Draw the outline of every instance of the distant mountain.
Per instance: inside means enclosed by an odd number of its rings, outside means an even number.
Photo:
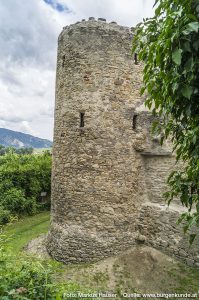
[[[31,135],[19,132],[18,132],[3,128],[0,128],[0,145],[2,145],[6,147],[25,148],[30,148],[28,147],[35,148],[48,148],[52,146],[52,142],[46,139],[39,138]]]

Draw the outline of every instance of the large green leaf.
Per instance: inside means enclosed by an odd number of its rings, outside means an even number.
[[[192,31],[198,32],[199,26],[199,22],[192,22],[188,24],[187,28]]]
[[[199,22],[192,22],[188,24],[187,24],[185,28],[185,30],[183,30],[183,34],[188,35],[192,32],[198,32],[199,26]]]
[[[181,64],[182,54],[182,49],[176,48],[172,53],[172,59],[175,64],[180,65]]]
[[[185,86],[184,88],[183,86],[181,93],[182,91],[182,94],[185,98],[190,99],[193,92],[193,88],[190,86]]]

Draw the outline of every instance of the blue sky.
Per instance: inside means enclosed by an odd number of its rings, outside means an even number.
[[[74,23],[82,19],[87,19],[92,16],[97,18],[102,17],[107,19],[107,21],[115,21],[119,24],[127,26],[134,26],[145,17],[150,17],[153,13],[152,7],[155,0],[45,0],[7,0],[0,3],[0,81],[0,93],[1,97],[0,106],[0,127],[6,128],[32,134],[40,137],[52,139],[53,133],[54,104],[55,94],[55,80],[57,41],[58,36],[64,26]]]
[[[53,9],[55,9],[60,12],[64,12],[65,11],[69,12],[69,10],[66,5],[64,5],[56,1],[50,0],[43,0],[46,4],[50,5]]]

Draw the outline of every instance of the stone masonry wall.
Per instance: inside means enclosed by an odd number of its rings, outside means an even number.
[[[193,264],[198,264],[198,241],[192,251],[188,251],[188,246],[182,236],[182,231],[174,222],[180,207],[170,212],[163,209],[165,204],[161,194],[166,188],[166,178],[175,165],[175,158],[172,154],[170,142],[161,147],[159,141],[160,137],[154,136],[150,130],[153,118],[143,107],[143,100],[140,96],[140,90],[142,79],[142,66],[135,63],[131,53],[132,33],[130,29],[113,23],[108,24],[103,20],[89,20],[65,27],[59,37],[58,44],[56,90],[54,140],[53,147],[52,193],[52,212],[51,225],[47,240],[47,250],[55,258],[60,261],[77,263],[82,262],[95,261],[122,251],[141,241],[151,245],[165,250]]]
[[[118,252],[135,243],[135,226],[137,209],[139,205],[138,188],[139,169],[141,165],[141,158],[137,159],[136,151],[133,147],[133,137],[135,133],[132,127],[132,121],[136,103],[141,101],[140,97],[141,77],[142,71],[140,65],[136,65],[131,54],[131,46],[132,34],[129,28],[123,27],[116,24],[109,24],[103,21],[88,20],[65,28],[59,37],[57,71],[54,142],[53,157],[52,192],[52,221],[51,228],[48,238],[48,250],[55,258],[65,261],[85,261],[96,260]],[[80,122],[81,114],[84,114],[84,126],[82,129]]]
[[[183,261],[189,265],[199,267],[199,237],[198,235],[192,246],[189,245],[188,235],[183,235],[183,230],[182,226],[177,225],[176,222],[180,215],[184,210],[179,205],[173,204],[169,207],[166,205],[147,202],[141,207],[137,223],[137,229],[144,240],[146,244],[156,248],[162,250],[168,254],[177,258]],[[194,228],[193,230],[194,234],[198,232],[198,228]]]

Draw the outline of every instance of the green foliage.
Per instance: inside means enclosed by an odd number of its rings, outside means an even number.
[[[54,299],[50,295],[50,286],[51,282],[50,277],[50,268],[46,266],[44,267],[37,261],[31,260],[23,257],[23,261],[18,257],[14,256],[6,252],[0,254],[1,255],[0,284],[0,293],[1,299]]]
[[[185,231],[189,230],[193,224],[199,225],[199,71],[199,0],[156,0],[156,4],[155,17],[146,20],[137,26],[137,32],[135,36],[133,50],[137,52],[139,59],[145,62],[142,93],[146,92],[147,96],[146,104],[150,110],[153,106],[153,113],[162,118],[162,121],[159,130],[164,138],[171,137],[173,142],[178,161],[184,162],[184,167],[172,173],[168,180],[170,190],[165,194],[169,203],[175,196],[179,197],[183,206],[187,207],[187,211],[180,220],[184,222],[185,226]],[[193,235],[190,242],[193,242]],[[194,207],[196,211],[191,210]]]
[[[7,236],[1,232],[0,237],[0,298],[5,300],[14,299],[33,299],[37,300],[42,299],[55,299],[56,295],[56,289],[53,284],[50,276],[52,272],[52,266],[47,263],[42,263],[38,260],[34,258],[28,257],[24,255],[16,255],[9,249],[5,247]]]
[[[0,205],[2,208],[2,213],[0,216],[0,224],[6,223],[7,216],[7,211],[14,215],[29,214],[33,214],[44,206],[41,202],[40,195],[42,191],[46,191],[49,196],[50,194],[51,178],[51,155],[48,153],[44,153],[41,155],[20,155],[11,152],[3,156],[0,156]]]
[[[10,218],[10,211],[6,209],[3,208],[5,207],[0,206],[0,224],[5,224],[9,222]]]
[[[4,155],[10,152],[22,155],[29,154],[33,154],[33,150],[35,149],[31,148],[19,148],[9,147],[5,147],[2,145],[0,145],[0,155]]]
[[[71,293],[76,294],[80,291],[84,293],[91,293],[91,291],[80,287],[78,284],[70,282],[71,283],[53,283],[53,273],[58,271],[59,265],[58,263],[50,261],[42,261],[38,259],[21,253],[16,255],[13,250],[6,247],[7,241],[7,236],[3,232],[1,226],[0,239],[0,299],[5,300],[12,300],[16,299],[18,300],[22,299],[27,300],[51,300],[68,299],[72,298],[64,295]],[[73,299],[79,299],[77,295],[77,297],[73,297]],[[90,299],[88,296],[83,299]]]
[[[4,192],[0,197],[1,204],[2,206],[7,208],[10,212],[18,214],[29,213],[31,214],[36,212],[36,202],[35,198],[25,198],[25,195],[23,190],[12,187]]]

